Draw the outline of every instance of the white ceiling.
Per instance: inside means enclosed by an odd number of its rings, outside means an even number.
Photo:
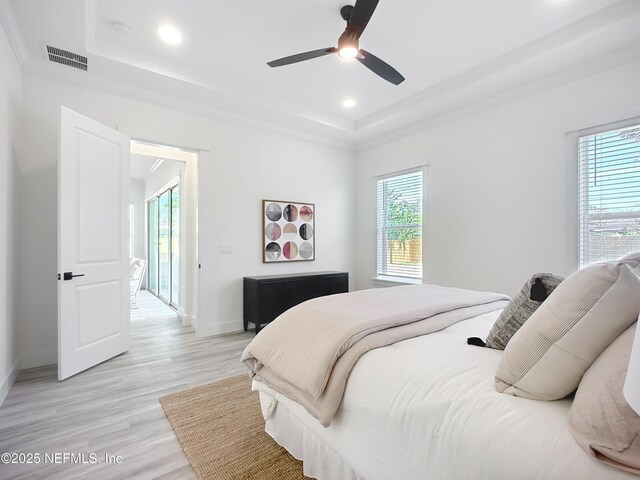
[[[186,107],[297,134],[343,146],[366,145],[391,134],[488,105],[488,98],[496,101],[596,71],[640,56],[640,1],[636,0],[421,0],[381,0],[359,44],[399,70],[408,79],[399,86],[390,85],[355,61],[344,61],[334,55],[271,70],[265,62],[287,55],[335,45],[345,25],[338,12],[346,0],[290,0],[213,2],[209,0],[51,0],[0,0],[0,16],[27,69],[96,85],[137,89],[142,97],[181,99]],[[46,62],[42,51],[43,42],[89,56],[89,73]],[[167,21],[181,28],[185,40],[178,46],[168,47],[157,38],[157,27]],[[130,26],[128,35],[112,30],[114,20]],[[349,110],[340,106],[345,97],[355,98],[359,104]]]

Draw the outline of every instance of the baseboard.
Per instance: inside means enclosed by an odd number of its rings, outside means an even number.
[[[178,315],[181,320],[182,320],[182,324],[185,326],[196,326],[195,320],[195,316],[191,315],[186,315],[183,309],[181,313],[179,310]]]
[[[243,331],[243,323],[241,319],[237,320],[224,322],[214,324],[210,324],[206,325],[202,328],[197,330],[197,336],[201,337],[223,335],[233,333],[238,333]]]
[[[13,364],[7,376],[0,385],[0,405],[1,407],[8,394],[18,375],[20,371],[20,363],[19,359],[16,359]]]
[[[58,359],[57,356],[57,350],[43,350],[45,351],[34,352],[21,355],[20,362],[20,369],[22,370],[39,367],[47,365],[57,364]]]

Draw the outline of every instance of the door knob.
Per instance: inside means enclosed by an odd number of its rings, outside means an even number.
[[[76,277],[81,277],[85,275],[83,274],[75,274],[74,276],[73,272],[64,272],[63,277],[64,281],[71,280]]]

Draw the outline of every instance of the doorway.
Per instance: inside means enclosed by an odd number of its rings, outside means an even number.
[[[174,328],[200,331],[196,320],[198,301],[197,205],[197,152],[132,140],[125,134],[62,106],[60,114],[58,177],[58,379],[62,380],[128,351],[131,344],[131,331],[140,330],[142,340],[149,337],[146,326],[157,332],[157,324],[135,323],[130,307],[141,287],[153,299],[170,311]],[[167,261],[169,276],[156,277],[157,289],[164,288],[164,296],[173,307],[169,307],[146,289],[148,284],[147,200],[157,197],[159,210],[161,200],[172,204],[170,197],[178,197],[174,204],[181,210],[173,215],[173,236],[171,210],[161,219],[167,233],[160,232],[157,237],[159,250],[163,234],[176,246],[167,245],[168,256],[156,256],[157,266]],[[138,181],[134,188],[133,161],[134,154],[145,160],[141,164],[145,174],[153,173],[165,161],[178,161],[180,165],[177,181],[165,185],[152,183],[149,187],[155,194],[146,194],[144,182]],[[171,326],[167,323],[160,325],[159,337],[163,337]]]
[[[132,302],[131,317],[133,323],[141,319],[179,317],[184,325],[197,326],[195,320],[197,301],[197,196],[196,188],[197,152],[138,141],[131,141],[131,201],[134,218],[131,229],[133,233],[132,262],[136,259],[142,259],[146,267],[137,296]]]

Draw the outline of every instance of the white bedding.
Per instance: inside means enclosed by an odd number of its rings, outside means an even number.
[[[258,382],[253,387],[259,391],[265,417],[274,398],[279,402],[266,422],[266,430],[296,457],[304,461],[305,474],[324,480],[373,479],[408,480],[488,479],[601,480],[638,479],[632,475],[606,466],[593,459],[576,444],[567,428],[567,416],[571,401],[542,402],[496,393],[493,378],[502,352],[465,345],[468,336],[485,337],[500,311],[460,322],[441,331],[368,352],[356,364],[348,381],[342,404],[330,427],[325,429],[299,405]]]

